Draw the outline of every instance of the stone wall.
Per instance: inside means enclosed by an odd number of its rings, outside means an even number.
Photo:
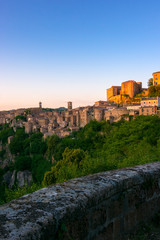
[[[111,88],[107,89],[107,100],[111,99],[109,98],[115,96],[120,94],[121,87],[119,86],[112,86]]]
[[[160,210],[160,162],[113,171],[105,172],[71,180],[62,184],[58,184],[53,186],[39,190],[33,194],[29,194],[0,207],[0,239],[15,240],[32,240],[36,239],[47,240],[61,239],[66,240],[104,240],[116,240],[125,239],[125,234],[136,229],[143,222],[148,222],[156,212]]]
[[[121,94],[125,94],[129,95],[129,97],[133,98],[134,96],[142,91],[142,86],[141,82],[136,82],[132,80],[128,80],[130,81],[126,81],[121,84]]]

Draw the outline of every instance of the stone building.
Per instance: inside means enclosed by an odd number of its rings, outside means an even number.
[[[134,96],[142,91],[142,83],[140,82],[135,82],[134,80],[130,80],[128,81],[122,82],[121,87],[121,89],[120,94],[123,95],[127,95],[131,98],[135,97]]]
[[[155,72],[152,74],[153,78],[153,85],[160,85],[160,72]]]
[[[128,108],[114,108],[116,109],[109,110],[104,112],[104,120],[106,121],[110,121],[112,124],[112,122],[116,122],[122,119],[123,117],[128,116],[129,116],[130,111],[128,110],[126,109]]]
[[[160,105],[160,98],[158,97],[151,97],[149,98],[141,98],[141,107],[151,106],[155,106],[159,107]]]
[[[110,103],[109,101],[105,101],[99,100],[101,101],[94,102],[96,103],[92,106],[104,109],[109,109],[117,106],[117,104]]]
[[[23,125],[25,125],[25,133],[29,134],[30,133],[31,133],[33,129],[32,130],[33,125],[32,122],[27,122]]]
[[[129,81],[122,82],[121,86],[112,86],[111,88],[107,89],[107,101],[120,103],[121,102],[122,102],[126,99],[123,97],[127,97],[132,98],[137,94],[143,91],[142,87],[142,83],[141,82],[137,82],[133,80],[129,80]]]
[[[141,98],[141,106],[139,110],[139,115],[156,115],[154,114],[160,115],[160,110],[158,109],[160,106],[160,98],[158,97],[151,97],[149,98]]]
[[[68,111],[71,110],[72,110],[72,102],[68,102]]]
[[[100,108],[94,108],[94,119],[96,119],[98,121],[102,121],[104,118],[104,110]]]
[[[6,118],[5,117],[1,117],[0,120],[0,124],[5,124],[6,122]]]
[[[157,107],[155,106],[144,106],[146,107],[141,107],[139,110],[139,115],[153,115],[157,114]]]
[[[108,101],[111,97],[115,96],[120,95],[121,87],[122,86],[112,86],[111,88],[107,89],[107,99]]]
[[[31,108],[27,109],[29,110],[31,114],[38,114],[42,112],[42,102],[39,102],[39,107]]]
[[[41,127],[48,125],[49,121],[49,119],[47,118],[40,118],[39,117],[38,122]]]

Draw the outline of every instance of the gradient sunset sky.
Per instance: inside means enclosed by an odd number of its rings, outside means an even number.
[[[73,107],[91,105],[96,101],[101,100],[106,100],[106,89],[114,85],[119,85],[124,81],[131,80],[142,81],[143,87],[147,87],[147,81],[151,77],[153,72],[160,71],[160,19],[159,14],[160,4],[160,0],[47,0],[0,0],[0,110],[34,107],[38,106],[39,101],[42,101],[44,107],[50,107],[54,108],[67,105],[67,101],[73,101]]]

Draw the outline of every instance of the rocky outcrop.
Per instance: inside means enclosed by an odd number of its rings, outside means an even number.
[[[59,240],[57,239],[69,240],[73,239],[78,240],[100,240],[102,239],[117,240],[125,239],[126,234],[140,226],[140,223],[149,221],[156,212],[160,210],[160,162],[156,162],[126,169],[122,169],[114,171],[109,171],[71,180],[63,183],[44,188],[33,193],[24,196],[0,207],[0,240],[9,240]]]
[[[31,185],[32,179],[32,174],[31,172],[27,170],[23,171],[18,171],[16,175],[16,171],[14,170],[13,172],[9,171],[3,175],[3,183],[7,185],[10,188],[12,188],[15,184],[20,188],[24,187],[26,185]]]
[[[8,186],[9,186],[12,176],[12,172],[11,171],[7,171],[3,176],[3,183],[7,185]]]
[[[26,185],[30,185],[32,181],[32,173],[30,171],[26,170],[25,171],[21,171],[17,172],[17,183],[20,188],[24,187]]]
[[[12,174],[12,176],[10,180],[10,182],[8,186],[10,188],[12,188],[16,182],[16,171],[14,170]]]

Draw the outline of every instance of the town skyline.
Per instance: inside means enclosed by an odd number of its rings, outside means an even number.
[[[6,1],[0,1],[0,73],[1,84],[0,105],[0,111],[22,108],[36,107],[38,102],[42,101],[44,106],[50,108],[66,107],[68,101],[72,101],[74,107],[93,105],[95,101],[101,100],[106,101],[106,90],[113,85],[119,86],[121,82],[132,80],[138,82],[142,82],[143,88],[147,87],[147,80],[152,77],[153,72],[160,71],[159,60],[160,51],[159,44],[159,21],[158,14],[154,13],[160,6],[159,0],[149,1],[128,0],[98,1],[94,0],[82,1],[76,1],[71,0],[65,1],[32,1],[8,0]]]

